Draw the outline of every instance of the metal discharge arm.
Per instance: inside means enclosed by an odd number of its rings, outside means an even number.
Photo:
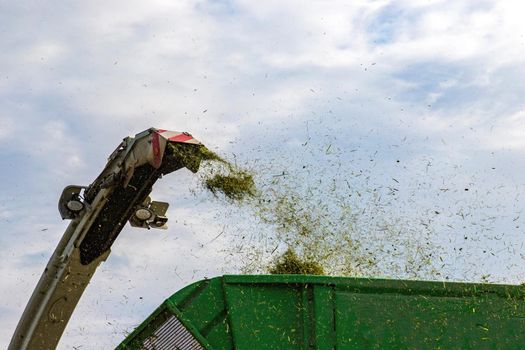
[[[167,144],[174,144],[186,154],[194,152],[202,145],[189,134],[151,128],[132,137],[126,137],[109,158],[106,167],[90,186],[69,186],[65,188],[59,201],[59,210],[63,219],[72,219],[49,261],[25,309],[9,345],[9,350],[30,349],[46,350],[55,349],[68,322],[79,300],[97,268],[109,256],[111,246],[128,220],[132,226],[146,228],[165,228],[167,203],[151,201],[149,195],[155,182],[164,175],[185,167],[195,173],[198,169],[200,161],[195,162],[195,158],[182,157]]]

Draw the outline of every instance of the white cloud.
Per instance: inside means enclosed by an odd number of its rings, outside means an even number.
[[[37,43],[29,49],[25,55],[23,54],[22,58],[26,60],[25,64],[31,65],[38,64],[45,61],[48,64],[55,64],[59,63],[59,60],[65,56],[66,50],[64,46],[58,43],[48,42],[40,42],[42,43]]]
[[[514,114],[498,120],[493,123],[488,130],[484,130],[482,137],[483,142],[482,143],[486,149],[492,150],[503,149],[511,149],[519,151],[525,154],[525,109],[522,109]]]
[[[13,137],[15,132],[15,123],[13,119],[6,116],[1,116],[0,114],[0,141]]]

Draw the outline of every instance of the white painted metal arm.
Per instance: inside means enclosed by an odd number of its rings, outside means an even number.
[[[161,176],[186,166],[183,160],[165,150],[169,142],[183,143],[185,147],[195,148],[202,146],[191,135],[152,128],[138,134],[133,138],[126,138],[112,154],[102,172],[89,187],[71,186],[66,187],[59,201],[59,210],[62,218],[72,220],[51,257],[30,299],[15,331],[8,349],[12,350],[29,349],[40,350],[55,349],[78,302],[99,264],[109,256],[111,246],[128,220],[132,219],[133,226],[148,228],[153,227],[162,227],[167,220],[164,215],[167,208],[167,203],[151,202],[149,196],[153,185]],[[138,217],[134,213],[139,210],[143,210]],[[193,166],[190,170],[197,171]]]

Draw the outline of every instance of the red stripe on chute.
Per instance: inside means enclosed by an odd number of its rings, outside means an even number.
[[[153,161],[153,165],[155,168],[159,168],[161,164],[162,160],[162,155],[160,152],[160,146],[159,133],[153,133],[152,136],[152,141]]]
[[[170,141],[177,142],[184,142],[193,139],[192,135],[180,134],[169,138],[168,140]]]

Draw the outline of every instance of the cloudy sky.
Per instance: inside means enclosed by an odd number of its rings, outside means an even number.
[[[156,1],[68,2],[0,1],[0,186],[0,255],[4,258],[0,268],[0,348],[6,347],[30,294],[67,224],[60,220],[56,206],[62,188],[69,184],[88,184],[99,174],[107,157],[123,138],[151,127],[187,131],[225,157],[255,170],[260,181],[285,173],[290,184],[334,184],[347,183],[353,194],[369,193],[353,204],[370,208],[401,225],[400,235],[425,231],[440,248],[441,274],[434,278],[477,282],[520,283],[525,281],[523,246],[525,169],[525,42],[524,5],[517,1],[255,1]],[[97,349],[113,347],[171,293],[194,280],[236,271],[243,266],[229,248],[228,226],[253,228],[250,214],[205,194],[189,172],[181,171],[161,180],[155,190],[156,198],[170,202],[170,229],[164,232],[125,229],[85,293],[63,337],[60,348]],[[433,279],[428,275],[391,273],[384,266],[380,276]],[[380,240],[383,231],[373,227],[365,232]],[[321,191],[313,194],[316,200],[331,199]]]

